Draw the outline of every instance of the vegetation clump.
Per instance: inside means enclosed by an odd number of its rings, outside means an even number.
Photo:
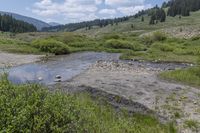
[[[157,41],[163,41],[167,39],[167,38],[166,34],[162,32],[157,31],[153,33],[148,35],[144,35],[141,39],[142,42],[146,45],[150,45]]]
[[[109,105],[103,105],[91,99],[89,95],[85,94],[85,95],[78,94],[74,95],[70,94],[66,94],[58,91],[52,92],[47,91],[46,89],[38,85],[14,85],[10,83],[5,77],[0,82],[0,132],[42,132],[46,133],[53,132],[69,132],[73,133],[78,132],[91,132],[100,133],[104,132],[115,133],[127,132],[144,133],[152,133],[159,132],[166,133],[171,132],[169,133],[177,132],[171,124],[162,125],[155,119],[149,116],[139,115],[140,114],[129,115],[126,113],[118,112],[117,114]]]
[[[40,39],[32,42],[32,46],[39,49],[40,51],[45,52],[52,53],[56,55],[69,54],[70,52],[70,51],[69,47],[65,44],[61,42],[57,41],[53,39]]]
[[[106,41],[105,44],[106,47],[117,49],[128,49],[136,51],[140,51],[144,49],[144,47],[140,44],[136,42],[132,43],[131,42],[119,39],[110,39]]]

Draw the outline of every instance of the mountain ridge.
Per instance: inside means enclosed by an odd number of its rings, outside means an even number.
[[[47,23],[42,21],[35,18],[30,17],[15,13],[12,12],[0,11],[1,16],[2,15],[7,14],[5,15],[10,15],[14,18],[18,20],[20,20],[26,22],[30,24],[33,24],[37,29],[37,30],[41,31],[40,30],[45,27],[49,27],[52,26]]]

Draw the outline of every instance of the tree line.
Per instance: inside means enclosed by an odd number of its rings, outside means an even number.
[[[198,11],[200,8],[200,0],[170,0],[169,2],[165,2],[163,3],[163,7],[169,7],[167,15],[168,14],[170,16],[175,17],[173,16],[179,15],[186,16],[190,16],[190,12],[193,11]]]
[[[19,33],[28,32],[32,32],[37,31],[36,27],[33,25],[23,21],[17,20],[11,16],[9,15],[5,15],[7,14],[1,15],[0,13],[0,31],[7,32]]]
[[[128,17],[120,17],[122,18],[108,19],[98,19],[91,21],[87,21],[76,23],[72,23],[64,25],[55,26],[51,27],[46,27],[41,30],[44,31],[64,31],[62,30],[66,31],[70,31],[69,32],[77,30],[82,28],[86,28],[86,30],[89,30],[94,26],[104,27],[108,25],[118,25],[118,23],[125,21],[126,21],[130,18]]]
[[[144,21],[144,17],[145,15],[150,16],[150,19],[149,24],[157,24],[159,22],[165,22],[166,20],[166,13],[164,9],[159,7],[156,5],[156,6],[150,9],[140,11],[136,14],[133,16],[136,18],[141,17],[141,21],[143,22]]]
[[[166,20],[166,13],[164,9],[162,8],[160,8],[157,6],[153,8],[149,13],[150,17],[151,16],[149,24],[157,24],[159,22],[165,22]]]

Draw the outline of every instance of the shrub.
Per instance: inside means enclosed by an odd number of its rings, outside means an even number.
[[[152,133],[159,132],[166,133],[170,130],[173,130],[174,128],[168,125],[162,125],[155,119],[149,116],[145,116],[137,114],[135,114],[132,116],[125,113],[115,112],[110,106],[100,105],[89,97],[89,95],[81,95],[79,94],[75,95],[71,95],[60,92],[49,92],[44,88],[38,85],[22,85],[18,86],[10,84],[6,78],[0,81],[0,132],[29,132],[48,133],[53,132],[82,133],[89,132],[102,133],[106,132],[113,133],[117,133],[137,131],[137,133]]]
[[[150,45],[157,41],[163,41],[167,39],[166,34],[162,32],[155,32],[151,35],[145,35],[141,38],[143,43],[146,45]]]
[[[166,34],[162,32],[154,32],[152,36],[154,41],[163,41],[167,39]]]
[[[96,43],[92,41],[84,41],[80,42],[77,42],[69,43],[69,46],[74,47],[81,47],[79,48],[86,47],[95,47],[96,45]]]
[[[193,41],[200,40],[200,36],[195,36],[190,39]]]
[[[137,42],[133,42],[132,45],[132,50],[137,51],[145,51],[147,48],[143,45]]]
[[[105,44],[107,48],[108,47],[118,49],[132,49],[132,44],[130,44],[130,42],[122,40],[110,39],[111,40],[107,40]]]
[[[113,39],[120,39],[120,36],[116,34],[108,34],[106,35],[105,35],[102,37],[106,40]]]
[[[32,46],[39,49],[40,51],[45,52],[53,53],[57,55],[66,54],[70,53],[69,47],[65,44],[61,42],[57,41],[53,39],[39,39],[41,40],[37,40],[32,42]]]
[[[145,45],[150,45],[154,42],[153,38],[149,35],[146,35],[142,37],[141,40]]]
[[[60,33],[50,37],[53,39],[61,42],[62,42],[66,44],[74,42],[81,42],[89,38],[85,37],[87,36],[75,34],[74,33],[64,32],[65,33]]]
[[[174,47],[171,46],[167,44],[155,43],[152,47],[156,49],[159,49],[160,51],[167,52],[173,52],[174,51]]]

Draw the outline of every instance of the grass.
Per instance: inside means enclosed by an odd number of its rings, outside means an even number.
[[[195,86],[196,86],[200,87],[200,72],[199,68],[188,68],[190,69],[178,70],[166,72],[161,73],[160,76],[165,79],[172,81],[175,81],[190,85]]]
[[[100,52],[102,51],[114,53],[122,53],[121,59],[137,59],[153,61],[158,60],[156,61],[177,62],[181,62],[196,63],[197,58],[200,53],[200,38],[198,37],[187,39],[170,38],[166,35],[161,32],[155,32],[151,35],[148,35],[141,37],[136,33],[126,34],[128,33],[123,33],[119,34],[115,33],[103,34],[101,36],[94,38],[89,37],[85,35],[63,32],[64,33],[31,33],[17,34],[11,37],[6,32],[3,38],[0,42],[0,50],[12,52],[25,53],[33,53],[48,52],[57,54],[61,54],[77,52],[84,51],[96,51]],[[53,49],[52,46],[55,48],[57,49]]]
[[[198,12],[192,12],[190,17],[182,17],[182,19],[179,19],[179,16],[173,17],[167,16],[166,22],[164,23],[159,23],[156,25],[149,25],[150,17],[148,16],[144,16],[144,22],[141,21],[141,17],[140,17],[136,19],[134,17],[130,19],[127,21],[120,23],[117,25],[112,25],[114,26],[109,25],[105,27],[102,28],[98,27],[92,27],[92,29],[90,30],[86,30],[85,28],[77,30],[76,32],[78,33],[82,33],[87,35],[95,37],[96,36],[101,36],[102,34],[109,33],[129,33],[129,34],[133,32],[140,33],[140,34],[157,30],[167,28],[171,28],[179,26],[187,26],[191,25],[192,26],[196,25],[199,26],[200,24],[200,11],[196,11]],[[132,27],[133,24],[133,29]]]
[[[192,129],[193,131],[197,131],[198,132],[199,127],[200,129],[200,123],[198,121],[192,120],[186,120],[185,123],[185,127],[188,128]]]
[[[124,53],[126,54],[122,55],[122,59],[140,59],[153,61],[158,60],[156,61],[175,62],[179,62],[196,63],[197,60],[199,55],[200,55],[200,45],[197,45],[200,43],[200,39],[192,40],[194,39],[184,39],[172,38],[168,38],[162,41],[151,41],[149,42],[142,40],[143,41],[143,45],[147,44],[147,49],[146,51],[132,52]]]
[[[42,52],[52,53],[56,55],[65,54],[69,54],[70,52],[68,45],[65,44],[61,42],[57,41],[53,39],[39,39],[41,40],[36,40],[32,42],[32,46],[38,49]]]
[[[0,122],[0,132],[64,132],[88,132],[103,133],[101,132],[110,133],[132,132],[139,133],[175,133],[176,130],[172,124],[161,124],[154,118],[150,116],[143,115],[137,114],[131,115],[125,112],[116,112],[113,108],[108,105],[104,104],[100,104],[97,100],[92,100],[88,94],[66,94],[58,91],[50,92],[44,88],[38,85],[33,85],[29,84],[25,85],[14,85],[10,83],[5,77],[0,80]]]
[[[0,50],[3,51],[14,53],[21,53],[36,54],[40,54],[41,52],[37,49],[31,46],[25,42],[15,39],[7,38],[0,38]]]

